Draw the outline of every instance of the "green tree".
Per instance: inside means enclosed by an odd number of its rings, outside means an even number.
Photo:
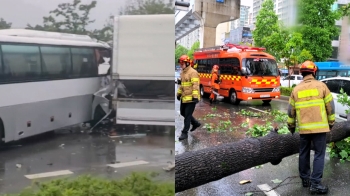
[[[12,23],[6,21],[2,18],[0,18],[0,29],[7,29],[11,28],[12,24]]]
[[[274,4],[273,0],[265,0],[262,5],[262,7],[257,16],[256,28],[253,32],[254,45],[262,47],[266,47],[265,45],[266,39],[264,40],[265,37],[271,36],[274,32],[278,34],[280,30],[278,22],[278,18],[274,11]]]
[[[303,0],[299,2],[299,14],[300,32],[302,33],[304,42],[303,47],[311,53],[315,61],[324,61],[328,58],[331,57],[333,49],[331,43],[334,37],[339,36],[339,28],[338,30],[335,24],[335,21],[340,18],[339,12],[331,10],[331,6],[334,4],[335,0],[320,0],[316,1],[312,0]]]
[[[188,49],[183,46],[178,44],[175,50],[175,64],[177,64],[177,62],[181,55],[187,54],[188,53]]]
[[[90,33],[86,29],[87,25],[94,23],[95,20],[91,20],[89,16],[92,9],[96,7],[97,1],[92,1],[88,4],[82,4],[80,0],[73,0],[73,3],[62,3],[58,5],[58,8],[49,12],[50,16],[43,17],[43,25],[37,25],[33,27],[29,23],[26,29],[42,30],[49,31],[69,33],[78,34],[86,34]]]
[[[98,40],[106,42],[112,42],[113,40],[113,32],[114,30],[113,17],[114,19],[113,15],[110,15],[108,19],[107,19],[105,24],[103,28],[101,29],[96,29],[90,33],[88,34],[92,37],[97,39]]]
[[[120,11],[120,15],[144,15],[163,14],[174,14],[175,12],[175,8],[173,4],[173,0],[169,0],[167,3],[162,0],[130,0],[132,1],[128,1],[127,5],[123,8]]]
[[[308,50],[304,49],[300,52],[300,53],[297,59],[299,63],[302,63],[308,60],[312,61],[314,60],[312,55]]]
[[[195,51],[195,50],[199,49],[200,45],[200,43],[201,42],[198,41],[194,42],[194,43],[190,49],[187,53],[188,56],[192,59],[193,59],[193,55]]]

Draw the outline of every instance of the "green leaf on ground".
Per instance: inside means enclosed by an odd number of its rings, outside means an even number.
[[[281,181],[283,180],[276,179],[272,180],[271,181],[276,184],[283,182]]]

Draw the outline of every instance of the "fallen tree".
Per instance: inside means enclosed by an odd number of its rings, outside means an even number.
[[[286,157],[295,154],[299,152],[299,133],[283,135],[279,134],[274,130],[264,137],[258,138],[248,138],[241,141],[222,145],[185,153],[175,156],[175,192],[179,192],[212,182],[247,169],[270,162],[272,165],[277,165]],[[349,120],[345,122],[336,123],[332,129],[327,135],[327,143],[340,141],[350,136],[350,122]]]

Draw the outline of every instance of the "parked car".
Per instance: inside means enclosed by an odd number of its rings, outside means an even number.
[[[302,80],[303,82],[303,76],[301,75],[289,75],[291,76],[287,76],[282,79],[281,79],[280,83],[282,87],[288,87],[289,85],[289,78],[290,80],[290,87],[294,86],[293,85],[293,84],[298,85]]]
[[[335,107],[335,112],[336,120],[337,122],[341,121],[345,121],[347,120],[347,116],[345,112],[347,108],[348,109],[350,109],[346,106],[344,106],[338,102],[337,94],[338,96],[340,93],[340,89],[343,88],[344,92],[348,95],[350,95],[350,78],[346,77],[331,77],[333,78],[328,78],[320,80],[321,81],[325,83],[331,92],[333,96]]]
[[[180,72],[179,71],[175,71],[175,83],[177,83],[179,78],[180,78]]]

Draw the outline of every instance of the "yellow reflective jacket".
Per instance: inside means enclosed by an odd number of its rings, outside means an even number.
[[[322,82],[315,80],[312,75],[307,75],[301,83],[294,88],[292,92],[289,100],[288,111],[288,127],[296,127],[296,121],[298,124],[300,134],[306,134],[330,132],[329,125],[333,125],[335,121],[335,110],[333,98],[331,93],[327,86]]]
[[[182,70],[181,75],[181,86],[180,84],[177,92],[177,96],[181,96],[182,103],[186,103],[193,102],[193,98],[198,98],[196,99],[200,100],[199,91],[199,76],[197,71],[190,66],[189,66]]]

